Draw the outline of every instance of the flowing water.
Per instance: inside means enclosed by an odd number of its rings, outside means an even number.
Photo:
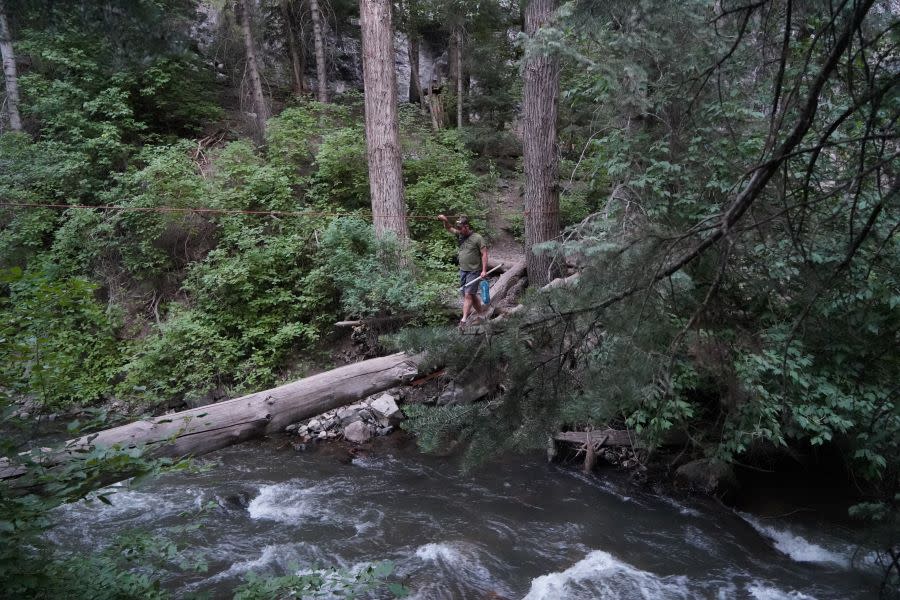
[[[625,476],[607,471],[593,477],[534,458],[515,457],[463,475],[453,460],[420,455],[413,449],[385,442],[366,454],[351,457],[337,446],[308,453],[277,447],[272,442],[248,443],[215,453],[206,459],[214,467],[202,473],[170,475],[132,487],[117,489],[110,507],[95,501],[58,508],[59,525],[48,534],[49,541],[79,552],[107,545],[117,534],[130,529],[157,531],[190,522],[198,508],[213,501],[222,507],[211,510],[202,528],[180,534],[177,539],[205,555],[209,569],[200,574],[173,574],[165,585],[181,596],[204,592],[214,598],[224,597],[251,572],[282,575],[292,570],[331,566],[347,568],[388,559],[397,564],[391,579],[403,583],[419,599],[483,598],[572,599],[859,599],[875,597],[879,580],[877,569],[854,557],[856,550],[847,533],[733,512],[714,503],[656,496],[629,483]]]

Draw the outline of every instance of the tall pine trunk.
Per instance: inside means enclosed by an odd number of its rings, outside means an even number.
[[[303,78],[303,73],[305,69],[304,60],[302,53],[302,49],[298,47],[294,30],[294,20],[292,17],[290,7],[290,0],[280,0],[280,7],[285,24],[285,29],[291,62],[292,72],[292,87],[294,95],[300,95],[304,94],[306,90]]]
[[[309,0],[310,13],[313,24],[313,31],[315,51],[317,79],[317,101],[325,103],[329,102],[327,75],[327,67],[325,51],[324,34],[324,28],[319,4],[318,0]]]
[[[23,131],[19,108],[20,101],[18,87],[17,71],[11,36],[7,20],[4,2],[0,0],[0,55],[2,59],[6,92],[6,104],[10,127],[14,131]]]
[[[533,53],[526,61],[524,72],[524,148],[526,256],[529,284],[535,287],[541,287],[559,275],[561,270],[553,255],[545,252],[538,256],[533,251],[534,246],[543,242],[555,239],[559,233],[559,215],[557,133],[556,125],[558,109],[559,71],[559,59],[544,53]],[[530,0],[525,10],[525,33],[530,39],[549,21],[556,5],[556,0]]]
[[[394,54],[391,0],[360,0],[360,17],[362,36],[365,122],[370,188],[374,224],[377,237],[382,237],[388,232],[394,232],[403,247],[409,243],[402,175],[397,107],[398,101]]]
[[[255,48],[255,43],[251,26],[249,7],[246,0],[236,0],[235,6],[237,15],[243,35],[246,57],[246,68],[250,82],[253,106],[255,113],[255,120],[258,130],[258,137],[260,141],[264,140],[268,111],[261,81]]]

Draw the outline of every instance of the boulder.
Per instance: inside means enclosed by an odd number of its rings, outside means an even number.
[[[372,436],[372,432],[369,426],[361,421],[352,423],[344,429],[344,438],[349,441],[356,443],[364,443],[369,441]]]
[[[737,478],[731,465],[721,460],[705,458],[692,461],[680,466],[675,472],[675,482],[678,487],[717,496],[726,496],[734,492],[738,486]]]
[[[371,403],[371,408],[382,417],[393,420],[399,421],[403,415],[394,398],[389,394],[384,394]]]

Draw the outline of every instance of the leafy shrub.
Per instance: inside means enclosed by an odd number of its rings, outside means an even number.
[[[194,264],[183,288],[191,301],[191,307],[174,311],[167,322],[146,342],[128,368],[128,377],[122,387],[123,393],[146,389],[156,399],[202,395],[219,386],[255,389],[274,383],[278,378],[278,371],[293,350],[307,346],[317,340],[322,330],[333,322],[329,291],[311,275],[314,253],[310,245],[313,239],[309,223],[294,220],[251,226],[242,216],[223,219],[223,239],[204,261]]]
[[[309,193],[312,199],[336,205],[345,209],[367,208],[369,204],[369,186],[365,139],[363,128],[358,125],[340,129],[324,135],[315,159],[316,172],[311,178]]]
[[[425,139],[409,152],[404,162],[404,173],[407,202],[410,212],[418,215],[429,216],[441,214],[475,214],[482,210],[475,196],[479,188],[479,180],[472,172],[469,165],[470,156],[456,131],[443,131]],[[412,219],[409,226],[413,239],[430,242],[439,239],[446,239],[447,235],[439,223],[428,219]]]
[[[111,392],[113,379],[122,362],[121,350],[115,338],[115,321],[95,299],[96,285],[79,278],[56,279],[48,270],[32,269],[26,272],[13,268],[2,271],[2,281],[7,291],[0,299],[0,369],[5,386],[18,394],[33,396],[49,409],[90,404]]]
[[[348,110],[344,107],[334,104],[321,104],[317,102],[304,102],[297,106],[290,107],[268,121],[266,134],[267,144],[267,155],[271,163],[276,166],[282,166],[296,173],[308,169],[317,151],[323,135],[338,129],[349,121]]]
[[[371,225],[357,218],[339,218],[332,221],[322,237],[320,253],[321,266],[310,274],[310,278],[320,278],[324,281],[328,281],[340,298],[341,305],[346,314],[354,316],[368,316],[404,313],[427,318],[428,309],[435,307],[442,293],[446,291],[446,281],[439,281],[443,273],[431,263],[420,272],[433,278],[416,277],[413,270],[402,264],[401,252],[391,238],[377,239]]]

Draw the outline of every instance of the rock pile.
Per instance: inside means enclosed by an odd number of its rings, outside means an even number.
[[[297,433],[303,443],[315,440],[325,440],[341,438],[356,443],[365,443],[373,437],[387,435],[405,418],[394,396],[388,393],[384,393],[354,404],[324,413],[305,422],[289,425],[285,431]]]

